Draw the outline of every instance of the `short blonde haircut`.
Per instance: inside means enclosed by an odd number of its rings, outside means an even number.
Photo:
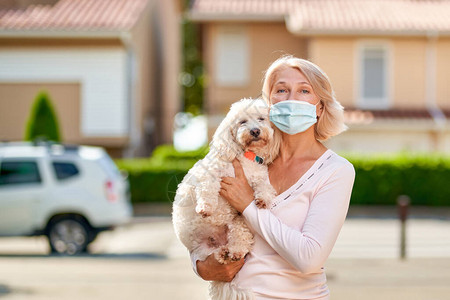
[[[344,107],[337,101],[328,76],[316,65],[309,61],[288,55],[280,58],[273,62],[266,72],[264,78],[262,93],[264,99],[270,106],[271,102],[269,98],[278,73],[283,70],[289,68],[293,68],[298,70],[304,75],[311,85],[315,93],[319,98],[323,106],[323,111],[315,126],[315,138],[323,141],[348,129],[344,122]]]

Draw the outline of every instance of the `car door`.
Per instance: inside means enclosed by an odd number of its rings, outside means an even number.
[[[45,190],[43,178],[38,159],[34,158],[8,158],[0,161],[0,236],[10,236],[31,234],[36,229],[33,228],[34,214],[36,207],[42,199]]]

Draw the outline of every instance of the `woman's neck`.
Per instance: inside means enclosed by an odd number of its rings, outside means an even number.
[[[280,149],[280,157],[282,161],[289,161],[293,159],[307,159],[309,158],[316,159],[322,155],[327,149],[323,144],[316,140],[314,136],[314,130],[307,130],[305,132],[293,135],[283,133],[282,139],[282,143]]]

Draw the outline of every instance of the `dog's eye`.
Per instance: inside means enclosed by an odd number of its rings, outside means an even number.
[[[242,120],[238,123],[241,125],[245,124],[246,122],[247,124],[247,120]]]
[[[260,121],[264,121],[266,119],[262,117],[259,117],[258,120]]]

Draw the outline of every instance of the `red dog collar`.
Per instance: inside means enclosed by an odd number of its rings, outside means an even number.
[[[248,151],[244,153],[244,156],[248,159],[256,162],[260,164],[263,164],[264,159],[258,156],[254,153],[250,151]]]

